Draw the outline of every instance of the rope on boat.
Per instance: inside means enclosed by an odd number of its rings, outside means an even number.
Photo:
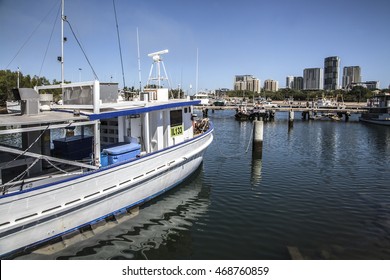
[[[21,153],[14,158],[14,159],[8,162],[4,165],[2,166],[0,166],[1,168],[5,168],[10,164],[15,161],[29,151],[30,148],[42,137],[45,132],[49,129],[50,125],[48,125],[35,140],[31,145],[30,143],[30,146]]]
[[[14,56],[5,68],[6,69],[8,69],[11,64],[19,54],[24,48],[33,36],[35,33],[39,28],[45,21],[52,12],[54,8],[58,5],[59,2],[55,3],[55,1],[51,9],[50,10],[35,28],[33,31],[18,50]]]
[[[12,186],[11,183],[24,177],[27,173],[40,159],[38,157],[32,164],[27,167],[27,169],[20,174],[18,175],[14,178],[3,185],[3,195],[5,194],[8,189],[9,188],[14,186],[19,182],[15,182]],[[21,188],[22,188],[24,183],[22,182]]]
[[[8,189],[20,183],[20,179],[24,177],[28,172],[39,160],[43,159],[47,161],[51,166],[63,173],[68,174],[68,172],[54,165],[50,160],[43,156],[42,158],[36,158],[34,162],[31,164],[27,166],[26,170],[25,170],[21,173],[6,183],[2,185],[2,193],[5,194]],[[50,125],[50,123],[34,141],[34,142],[27,147],[23,152],[18,155],[12,160],[8,162],[3,166],[1,166],[2,168],[6,167],[28,152],[31,147],[41,139],[45,132],[49,129]],[[22,183],[21,188],[23,187],[24,183],[22,180],[21,185]]]
[[[45,157],[46,158],[42,158],[54,168],[63,173],[68,174],[68,172],[60,168],[54,164],[48,159]]]
[[[67,19],[63,20],[68,24],[71,31],[82,52],[94,75],[95,79],[99,80],[99,79],[92,65],[87,56],[85,51],[76,35],[73,29],[71,24],[70,23]]]
[[[121,64],[122,72],[123,84],[123,88],[125,88],[126,87],[125,76],[123,64],[122,52],[121,45],[119,30],[118,22],[117,17],[116,7],[115,4],[115,0],[113,0],[113,4],[115,17],[116,26],[117,34],[119,49]]]

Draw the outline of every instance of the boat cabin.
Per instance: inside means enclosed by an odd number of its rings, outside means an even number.
[[[13,115],[5,115],[0,118],[0,139],[1,143],[0,150],[1,155],[0,164],[0,183],[17,182],[24,184],[35,181],[33,177],[42,176],[50,172],[58,173],[65,165],[69,169],[95,170],[126,161],[132,160],[167,148],[176,145],[194,137],[193,108],[200,101],[180,100],[173,100],[168,98],[168,89],[164,88],[146,89],[139,101],[124,101],[118,98],[118,83],[100,83],[96,81],[79,83],[64,84],[62,88],[62,105],[52,105],[50,111],[44,111],[37,109],[37,98],[42,94],[46,94],[55,89],[61,88],[61,85],[41,86],[34,89],[19,89],[20,92],[27,91],[34,96],[33,101],[26,102],[22,100],[22,104],[27,104],[22,109],[21,114]],[[25,172],[23,176],[15,179],[15,175]],[[6,139],[11,135],[12,140],[7,144]],[[10,153],[18,159],[12,161]]]

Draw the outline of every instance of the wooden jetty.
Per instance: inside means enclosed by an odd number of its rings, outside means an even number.
[[[323,115],[332,115],[337,116],[340,118],[344,117],[347,121],[351,114],[359,114],[367,112],[366,104],[362,103],[345,103],[341,106],[337,107],[310,107],[304,106],[307,104],[302,105],[298,103],[289,105],[282,102],[275,102],[279,107],[265,107],[264,109],[268,111],[279,112],[290,112],[290,114],[294,114],[296,112],[301,112],[303,119],[308,119]],[[210,110],[237,110],[241,105],[232,105],[220,106],[211,105],[207,106],[195,106],[196,109],[203,110],[207,109]],[[252,110],[254,108],[264,108],[260,105],[247,104],[246,106],[248,110]]]

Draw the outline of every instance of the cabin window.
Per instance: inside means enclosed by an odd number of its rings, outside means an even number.
[[[182,125],[183,121],[182,112],[182,110],[173,110],[171,111],[170,112],[170,126],[172,127],[180,125]]]
[[[184,108],[184,112],[185,114],[189,111],[188,110],[187,108]]]

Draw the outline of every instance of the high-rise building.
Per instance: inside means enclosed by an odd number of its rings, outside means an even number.
[[[234,90],[239,90],[243,91],[245,90],[252,91],[258,93],[260,93],[261,88],[260,87],[260,80],[256,78],[252,75],[237,75],[235,76],[234,85]]]
[[[352,88],[351,87],[352,84],[361,83],[361,70],[360,66],[348,66],[343,68],[342,86],[344,89],[348,88]]]
[[[293,88],[295,90],[302,90],[303,88],[303,77],[294,77]]]
[[[303,72],[303,89],[306,90],[319,90],[323,89],[323,69],[321,68],[305,68]]]
[[[367,88],[368,89],[373,90],[380,89],[380,82],[378,81],[368,81],[364,82],[364,83]]]
[[[278,81],[273,80],[269,79],[267,79],[266,81],[265,79],[264,86],[264,90],[266,91],[270,91],[274,92],[278,91]]]
[[[336,56],[331,56],[333,57],[329,57],[325,58],[324,63],[324,90],[334,90],[339,89],[339,74],[340,58]]]
[[[287,76],[286,79],[286,88],[292,89],[293,88],[294,76]]]

